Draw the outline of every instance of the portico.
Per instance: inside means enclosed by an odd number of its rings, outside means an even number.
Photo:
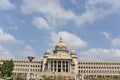
[[[48,60],[48,71],[53,72],[70,72],[71,62],[71,60]]]

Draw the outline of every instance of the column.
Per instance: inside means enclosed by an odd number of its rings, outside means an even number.
[[[69,60],[69,70],[71,73],[71,62]]]
[[[49,67],[50,61],[48,59],[47,64],[48,64],[47,67],[47,71],[51,70],[50,69],[50,65]]]
[[[53,73],[54,71],[54,59],[53,61]]]
[[[65,73],[66,71],[66,60],[65,62]]]
[[[50,67],[49,65],[50,69],[49,67],[51,73],[51,60],[49,61],[50,63],[49,62]]]
[[[61,72],[63,72],[63,61],[61,61]]]
[[[58,61],[56,61],[56,72],[58,72]]]
[[[52,73],[53,71],[53,60],[51,60],[51,63],[52,67],[51,65],[52,69]]]
[[[70,64],[68,60],[68,71],[69,73],[70,71],[70,65],[69,64]]]

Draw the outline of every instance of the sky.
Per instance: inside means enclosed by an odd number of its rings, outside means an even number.
[[[51,53],[55,48],[55,46],[58,42],[61,36],[64,42],[67,46],[69,51],[73,50],[74,48],[78,56],[78,59],[89,60],[116,60],[120,61],[120,0],[0,0],[0,58],[15,58],[19,59],[23,58],[26,59],[28,55],[29,56],[33,56],[37,59],[41,59],[43,57],[44,53],[47,49],[51,49]]]

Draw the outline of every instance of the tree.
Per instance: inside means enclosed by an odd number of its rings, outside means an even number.
[[[0,78],[1,76],[1,63],[0,65]]]
[[[49,78],[44,78],[44,80],[54,80],[52,79],[48,77]]]
[[[13,69],[14,71],[14,63],[12,59],[9,61],[10,60],[3,61],[3,64],[1,66],[1,76],[4,77],[10,77],[12,74]]]

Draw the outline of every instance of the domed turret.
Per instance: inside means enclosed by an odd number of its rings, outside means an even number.
[[[48,49],[49,50],[46,50],[44,54],[44,58],[48,57],[51,53],[52,52]]]
[[[61,36],[60,39],[58,43],[56,44],[55,49],[56,50],[67,50],[67,47],[65,43],[63,43]]]
[[[73,58],[77,58],[77,57],[76,53],[74,49],[72,49],[70,53],[71,57]]]

